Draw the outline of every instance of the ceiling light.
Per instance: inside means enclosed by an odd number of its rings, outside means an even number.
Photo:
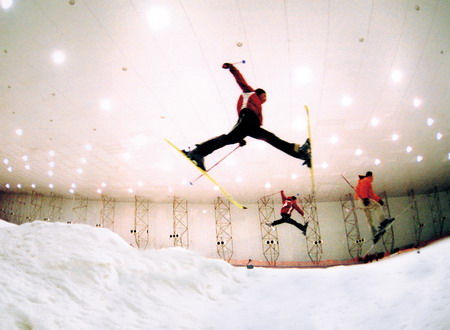
[[[381,161],[379,159],[375,159],[374,164],[377,165],[381,164]]]
[[[356,149],[355,151],[355,155],[358,156],[359,156],[364,152],[360,149]]]
[[[69,189],[69,192],[72,194],[74,194],[75,190],[74,192],[74,189]]]
[[[76,184],[74,183],[72,183],[71,186],[72,188],[76,188]]]
[[[34,190],[36,187],[36,185],[35,184],[31,184],[31,186]]]
[[[312,70],[306,67],[298,67],[300,68],[296,68],[294,72],[294,79],[301,84],[305,85],[306,84],[311,83],[312,79]]]
[[[56,167],[55,166],[55,162],[53,161],[51,161],[51,163],[50,161],[48,165],[52,168]]]
[[[422,103],[422,100],[418,98],[414,98],[413,101],[413,103],[414,107],[418,108]]]
[[[264,186],[266,189],[267,189],[271,188],[271,184],[268,182],[266,182]]]
[[[399,139],[399,135],[395,133],[392,135],[392,141],[397,141]]]
[[[437,140],[441,140],[443,136],[443,133],[442,135],[439,131],[437,134],[436,132],[436,138]]]
[[[328,168],[329,164],[327,162],[323,162],[321,166],[323,166],[321,167],[325,169]]]
[[[291,175],[291,179],[296,180],[298,177],[299,176],[295,173],[294,173],[292,174]]]
[[[19,136],[22,136],[23,134],[23,130],[21,129],[16,129],[15,133]]]
[[[83,173],[83,169],[81,168],[79,168],[75,171],[79,174],[82,174]]]
[[[107,99],[101,99],[99,102],[100,108],[103,110],[107,111],[111,109],[112,107],[112,105],[111,100]]]
[[[450,151],[448,154],[448,160],[450,160]]]
[[[409,153],[414,149],[410,146],[407,146],[406,148],[406,152]]]
[[[423,156],[419,155],[418,155],[416,159],[418,161],[416,162],[421,162],[423,160]]]
[[[53,184],[49,184],[49,188],[52,189],[54,188],[54,185]]]
[[[82,164],[86,164],[87,162],[86,158],[82,157],[81,159],[80,157],[80,161]]]
[[[54,175],[53,171],[49,170],[48,172],[48,176],[50,176],[50,177]]]
[[[87,151],[91,151],[93,148],[91,144],[87,144],[86,143],[85,148]]]
[[[97,193],[100,194],[102,194],[102,190],[101,189],[97,189]]]
[[[343,96],[341,100],[341,104],[346,107],[351,105],[353,103],[353,99],[351,97],[347,96]]]
[[[8,183],[4,186],[8,189],[10,189],[10,184]]]
[[[374,127],[378,125],[380,121],[378,118],[375,117],[371,119],[370,124],[370,125]]]
[[[13,4],[13,0],[1,0],[1,6],[4,10],[8,10],[12,5]]]
[[[213,188],[213,190],[218,191],[219,191],[219,187],[216,185],[214,185]]]
[[[49,156],[54,157],[55,155],[56,154],[54,150],[50,150],[49,152]]]
[[[398,70],[396,70],[392,72],[391,77],[392,81],[397,82],[401,81],[402,77],[402,73]]]
[[[339,140],[337,136],[333,136],[330,138],[330,142],[333,144],[336,144]]]
[[[428,118],[427,120],[427,124],[428,126],[432,126],[434,122],[435,121],[431,118]]]
[[[24,161],[28,161],[28,157],[29,156],[25,155],[23,156],[22,157],[23,162]]]
[[[133,193],[133,189],[131,188],[129,188],[128,191],[129,193]]]
[[[159,31],[169,26],[170,20],[170,18],[167,9],[166,9],[162,7],[153,7],[148,10],[146,14],[147,21],[152,30],[157,31]]]
[[[30,170],[31,168],[32,167],[28,164],[27,164],[24,166],[26,170]]]
[[[66,57],[64,53],[64,52],[57,50],[58,51],[54,51],[51,56],[54,63],[57,64],[61,64],[65,62]]]
[[[19,184],[17,184],[17,188],[20,189],[22,188],[22,186],[19,182]]]
[[[104,189],[107,185],[105,182],[102,182],[101,185]]]
[[[4,160],[3,158],[3,162],[6,166],[9,162],[9,161],[6,157]]]
[[[10,166],[7,168],[8,172],[12,172],[13,170],[14,169]]]

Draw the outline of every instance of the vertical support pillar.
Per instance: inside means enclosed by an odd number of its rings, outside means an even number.
[[[441,237],[443,233],[445,217],[443,216],[440,202],[439,193],[437,187],[435,186],[432,193],[431,193],[427,195],[429,202],[430,209],[433,225],[434,232],[436,236],[437,237]]]
[[[176,197],[174,197],[173,202],[173,234],[169,235],[175,241],[173,242],[175,247],[179,246],[188,249],[189,247],[188,220],[188,207],[187,200],[183,200]]]
[[[134,229],[133,229],[136,245],[139,248],[145,249],[147,247],[149,240],[149,201],[143,198],[144,197],[135,196],[135,214]]]
[[[34,191],[32,191],[31,198],[31,204],[29,216],[31,222],[32,221],[37,220],[41,218],[42,207],[43,201],[43,195]]]
[[[305,196],[302,200],[303,207],[305,214],[305,221],[309,222],[306,239],[307,245],[307,251],[311,261],[314,263],[319,263],[322,257],[323,251],[322,246],[322,242],[318,220],[317,207],[316,200],[314,192],[313,194]]]
[[[108,195],[101,195],[102,205],[101,212],[100,210],[101,223],[101,227],[111,229],[109,230],[114,231],[114,227],[115,207],[115,199],[107,196]]]
[[[6,200],[7,194],[1,191],[0,192],[0,219],[6,220],[6,207],[5,209],[7,198]]]
[[[341,206],[344,222],[346,234],[348,251],[352,258],[360,258],[362,251],[362,246],[365,240],[361,238],[355,204],[352,194],[347,194],[344,198],[340,200]]]
[[[393,227],[394,229],[395,224],[395,222],[386,232],[382,237],[383,244],[386,252],[392,252],[394,248],[395,242],[395,237]],[[385,217],[390,218],[391,218],[391,214],[389,206],[389,201],[386,192],[383,192],[380,197],[384,200],[384,204],[383,208]]]
[[[218,255],[223,259],[228,262],[231,260],[233,253],[233,246],[232,231],[231,216],[230,203],[227,199],[225,202],[222,198],[218,197],[214,202],[215,213],[216,229],[217,251]]]
[[[58,222],[61,221],[62,208],[63,198],[62,196],[59,196],[53,193],[50,194],[49,205],[49,213],[48,217],[50,221],[54,222]]]
[[[414,225],[415,235],[415,243],[417,247],[421,241],[421,235],[423,230],[424,224],[420,222],[420,220],[417,203],[414,190],[410,189],[407,193],[409,198],[411,214]]]
[[[259,214],[261,234],[262,240],[263,254],[266,260],[271,266],[275,266],[279,256],[279,248],[278,233],[277,228],[271,228],[265,224],[275,221],[274,202],[272,196],[264,196],[257,201]]]
[[[77,194],[76,193],[73,197],[73,202],[72,211],[74,215],[74,222],[77,223],[83,223],[83,224],[87,223],[87,214],[88,202],[88,198]]]
[[[14,214],[15,212],[16,223],[21,224],[27,222],[27,205],[28,195],[24,193],[23,194],[19,194],[16,196],[15,209]]]

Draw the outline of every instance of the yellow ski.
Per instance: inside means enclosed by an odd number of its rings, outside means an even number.
[[[247,209],[247,207],[243,205],[238,202],[213,178],[209,175],[209,173],[203,170],[196,165],[190,158],[186,156],[184,152],[175,145],[172,142],[165,138],[164,140],[172,147],[176,150],[186,159],[198,170],[215,185],[217,186],[227,200],[228,200],[233,204],[238,207],[242,209]]]

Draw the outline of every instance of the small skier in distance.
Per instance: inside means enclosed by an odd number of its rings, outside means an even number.
[[[265,223],[269,226],[273,227],[283,223],[288,223],[298,228],[306,237],[306,232],[308,225],[308,221],[303,225],[297,222],[290,217],[294,209],[303,217],[304,213],[303,209],[297,204],[295,196],[291,196],[287,197],[286,196],[283,190],[280,191],[283,205],[280,211],[281,219],[276,220],[273,222]]]
[[[262,109],[262,105],[266,100],[266,93],[262,88],[254,89],[248,85],[241,73],[233,64],[228,63],[224,63],[222,69],[229,69],[243,93],[239,97],[237,105],[238,121],[229,133],[218,136],[195,146],[197,147],[191,151],[182,150],[199,168],[205,170],[204,161],[204,157],[221,148],[227,145],[238,143],[243,147],[246,143],[244,138],[248,136],[264,141],[276,148],[296,158],[304,160],[303,164],[311,168],[311,150],[309,138],[301,147],[299,144],[289,143],[277,137],[277,136],[261,127],[263,122]]]
[[[394,218],[385,218],[383,208],[384,202],[373,190],[372,186],[373,178],[373,173],[369,171],[364,175],[359,175],[358,184],[355,189],[355,197],[357,204],[364,212],[372,232],[374,243],[377,243],[378,241],[385,232],[385,227],[396,219]]]

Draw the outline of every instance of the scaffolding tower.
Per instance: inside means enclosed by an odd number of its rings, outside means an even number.
[[[50,194],[49,205],[49,210],[48,219],[53,222],[57,222],[61,221],[62,209],[63,197],[55,194],[53,192]]]
[[[263,254],[266,260],[271,266],[275,266],[279,256],[279,249],[278,232],[276,227],[272,228],[266,225],[266,223],[272,223],[275,219],[274,202],[272,196],[264,196],[257,201],[259,214],[261,234],[262,240]]]
[[[382,237],[383,244],[386,252],[392,252],[394,248],[395,242],[394,229],[393,231],[394,226],[391,226],[390,228],[386,230],[385,234]],[[390,210],[388,197],[386,192],[384,191],[381,195],[380,197],[384,200],[383,211],[385,212],[383,212],[386,218],[391,218],[391,214]]]
[[[346,234],[347,244],[349,254],[353,258],[358,258],[361,256],[364,240],[365,239],[361,238],[360,232],[354,199],[351,193],[344,196],[344,198],[340,199],[341,206],[344,222]]]
[[[149,201],[144,198],[139,196],[135,196],[135,210],[134,225],[134,229],[131,230],[134,234],[136,245],[139,248],[145,249],[149,242]]]
[[[429,202],[430,209],[433,225],[434,232],[437,237],[441,237],[443,233],[445,218],[442,213],[442,211],[438,189],[435,185],[433,192],[427,195]]]
[[[306,238],[307,246],[307,250],[310,260],[314,263],[319,263],[322,257],[323,251],[322,246],[322,242],[318,220],[317,206],[315,194],[313,193],[302,198],[302,203],[305,214],[304,216],[305,222],[309,222]]]
[[[101,223],[100,227],[97,223],[98,228],[99,227],[107,228],[114,232],[115,205],[115,199],[107,196],[107,195],[102,194],[101,197],[102,203],[102,207],[100,211]]]
[[[232,230],[231,217],[230,202],[219,197],[218,196],[214,203],[215,212],[216,230],[217,250],[217,254],[223,259],[228,262],[231,260],[233,253],[233,247]]]
[[[87,218],[88,198],[84,197],[76,193],[73,197],[73,204],[72,211],[74,215],[74,223],[83,223],[83,224],[87,223]]]
[[[414,189],[410,189],[407,193],[409,198],[411,215],[414,224],[415,238],[415,243],[417,247],[421,241],[421,237],[424,226],[424,225],[420,220],[417,202],[415,195]]]
[[[173,234],[170,235],[170,238],[173,238],[173,243],[175,247],[182,247],[188,249],[189,247],[188,219],[188,205],[187,200],[180,199],[174,196],[173,203]]]

